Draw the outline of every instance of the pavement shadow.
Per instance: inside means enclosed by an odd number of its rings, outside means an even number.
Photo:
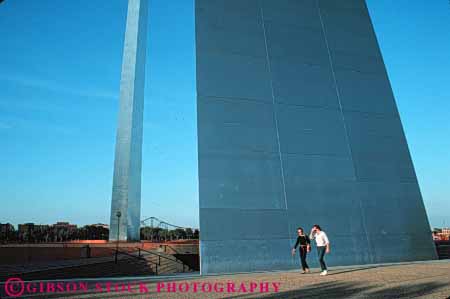
[[[373,290],[376,288],[383,287],[379,285],[366,285],[362,283],[344,282],[332,282],[330,283],[321,283],[294,290],[265,295],[259,294],[258,298],[271,299],[317,298],[328,298],[341,299],[359,295],[365,298],[409,298],[429,295],[443,287],[447,287],[446,283],[431,282],[427,283],[420,283],[382,288],[381,290]],[[255,294],[233,296],[233,298],[255,298]]]
[[[373,287],[371,286],[365,286],[357,283],[349,282],[325,282],[323,283],[316,284],[298,289],[275,293],[264,295],[260,294],[256,297],[260,298],[275,299],[300,298],[331,298],[336,299],[347,298],[361,293]],[[241,295],[235,296],[232,298],[255,298],[255,294],[251,295],[250,294]]]
[[[384,287],[381,285],[368,285],[363,283],[347,282],[324,282],[297,289],[281,292],[268,294],[254,293],[250,293],[233,296],[226,296],[226,298],[253,298],[276,299],[316,298],[327,298],[340,299],[356,297],[357,298],[371,298],[376,299],[383,298],[387,299],[392,298],[410,298],[422,296],[428,296],[439,290],[440,288],[447,287],[446,283],[431,282],[427,283],[406,284],[399,286]],[[26,295],[20,298],[78,298],[82,297],[87,298],[149,298],[159,295],[153,290],[146,294],[131,294],[111,293],[109,294],[93,292],[80,294],[54,294],[54,296],[33,294],[28,296]],[[197,298],[196,294],[190,293],[185,293],[179,298]],[[182,294],[171,293],[176,297]],[[168,292],[165,298],[170,297]],[[218,297],[224,298],[223,295]]]
[[[104,298],[146,298],[144,299],[152,298],[151,296],[160,294],[155,291],[154,288],[148,286],[158,281],[155,276],[149,279],[136,277],[117,280],[113,278],[109,281],[107,279],[97,280],[93,279],[87,280],[81,279],[76,281],[76,283],[84,282],[88,284],[88,289],[85,291],[72,292],[72,293],[65,292],[43,293],[44,294],[36,293],[27,293],[26,291],[19,298],[48,299],[58,299],[62,298],[66,299],[91,298],[103,299]],[[140,294],[139,291],[129,292],[126,288],[117,290],[114,286],[116,282],[120,285],[126,285],[129,283],[134,283],[136,288],[139,289],[139,282],[146,286],[147,286],[148,292]],[[166,280],[161,280],[166,282],[171,281],[186,281],[197,280],[200,278],[195,276],[189,277],[178,277],[174,275],[174,277],[166,276]],[[4,283],[0,281],[0,299],[7,298],[14,298],[12,297],[7,297],[4,293]],[[111,282],[111,292],[106,292],[106,283]],[[100,288],[101,292],[97,289],[97,283],[100,283]],[[175,293],[165,293],[170,295]],[[61,280],[61,282],[66,282],[68,281]],[[35,281],[34,282],[39,283],[39,281]],[[188,295],[188,293],[182,293]]]
[[[443,287],[447,287],[449,285],[445,283],[433,282],[427,283],[420,283],[409,285],[398,286],[371,292],[367,295],[370,295],[370,298],[410,298],[429,295]]]
[[[340,274],[353,272],[364,271],[372,269],[378,268],[381,266],[372,266],[368,267],[365,267],[353,269],[338,271],[340,270],[334,270],[330,272],[329,272],[327,276],[338,275]]]

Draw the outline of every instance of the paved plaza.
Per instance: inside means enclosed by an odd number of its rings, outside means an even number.
[[[111,279],[86,281],[90,287],[86,290],[70,294],[33,294],[20,297],[23,298],[123,298],[286,298],[450,298],[450,261],[427,262],[402,264],[331,268],[328,276],[323,277],[318,275],[318,270],[314,269],[311,274],[302,274],[298,271],[206,276],[201,277],[197,275],[172,277],[156,277],[141,279]],[[209,289],[215,286],[223,292],[212,291],[208,293]],[[270,292],[261,293],[261,286],[269,288]],[[134,293],[128,291],[126,286],[131,286]],[[280,288],[275,293],[273,284]],[[195,285],[198,292],[192,292]],[[108,285],[110,292],[105,293]],[[114,290],[118,286],[121,291]],[[159,286],[161,292],[156,292]],[[188,287],[190,292],[185,292]],[[249,292],[252,287],[254,292]],[[228,293],[228,287],[232,287]]]

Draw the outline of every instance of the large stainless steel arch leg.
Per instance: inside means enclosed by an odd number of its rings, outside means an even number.
[[[142,151],[143,119],[146,51],[148,12],[148,0],[129,0],[124,47],[122,70],[120,85],[120,101],[116,142],[113,183],[109,240],[135,241],[140,239],[141,177]],[[117,217],[117,212],[121,213],[121,217]]]

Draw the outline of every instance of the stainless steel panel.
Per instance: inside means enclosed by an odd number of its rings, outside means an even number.
[[[323,109],[300,107],[284,105],[278,105],[277,110],[281,150],[283,153],[294,154],[321,155],[342,156],[349,157],[350,155],[346,137],[345,127],[341,112],[335,109]]]
[[[271,67],[274,93],[276,102],[285,104],[314,107],[325,107],[338,108],[339,104],[335,84],[330,66],[317,66],[304,64],[292,59],[271,59]]]

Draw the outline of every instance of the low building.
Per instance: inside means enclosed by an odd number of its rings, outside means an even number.
[[[52,225],[53,228],[60,229],[75,230],[77,229],[77,225],[73,224],[71,224],[68,222],[57,222],[57,223]]]
[[[109,229],[109,225],[108,224],[98,223],[96,224],[91,224],[90,226],[96,227],[100,228]]]
[[[5,241],[7,242],[12,240],[16,239],[16,234],[15,229],[13,225],[9,223],[0,223],[0,242]]]
[[[19,233],[31,233],[34,229],[34,223],[27,223],[23,224],[20,224],[18,225],[18,229]]]
[[[438,241],[443,241],[450,240],[450,228],[446,227],[447,228],[435,228],[433,231],[433,240]]]
[[[432,236],[434,241],[438,241],[441,240],[440,235],[439,237],[439,233],[433,231]]]
[[[9,223],[0,223],[0,234],[7,234],[11,232],[14,232],[15,230],[13,225]]]

